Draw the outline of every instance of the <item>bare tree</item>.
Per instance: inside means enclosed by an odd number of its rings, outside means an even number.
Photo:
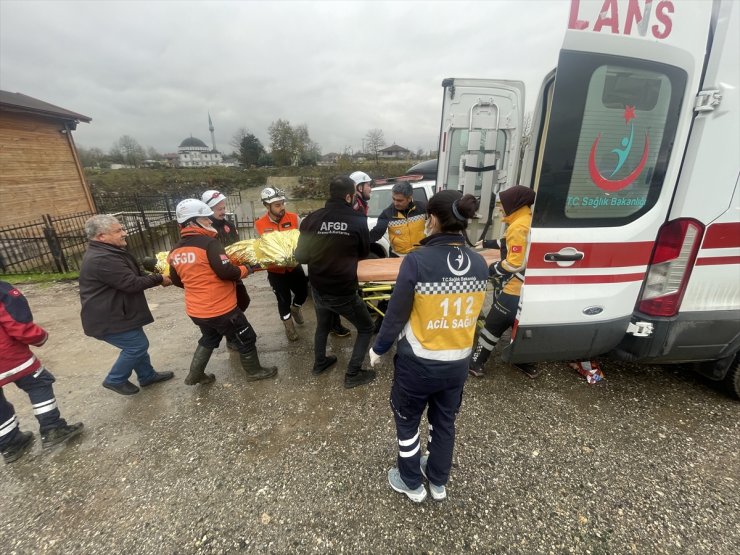
[[[120,137],[116,143],[112,146],[110,153],[112,161],[121,163],[138,168],[146,156],[146,151],[133,137],[126,135]]]
[[[237,153],[240,151],[242,143],[245,137],[252,135],[248,129],[244,127],[240,127],[234,134],[232,138],[229,143],[233,147]]]
[[[378,162],[378,156],[379,150],[385,146],[384,134],[382,129],[375,128],[368,131],[365,137],[365,149],[374,155],[376,163]]]

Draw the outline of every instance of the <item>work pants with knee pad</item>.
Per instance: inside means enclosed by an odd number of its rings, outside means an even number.
[[[242,311],[238,307],[223,315],[209,318],[201,318],[191,317],[191,319],[201,331],[201,337],[198,342],[202,346],[209,349],[216,349],[224,336],[239,352],[245,354],[255,349],[256,339],[256,333]]]
[[[426,408],[429,426],[428,445],[429,456],[427,464],[427,477],[432,484],[439,486],[446,485],[451,468],[455,436],[455,420],[461,404],[464,384],[467,376],[467,361],[452,361],[449,373],[433,375],[429,375],[418,359],[402,355],[395,355],[394,360],[395,369],[390,398],[390,402],[396,425],[398,445],[397,465],[404,482],[409,488],[416,489],[422,482],[420,463],[421,449],[419,427],[422,414]]]
[[[283,273],[268,272],[268,281],[272,288],[278,302],[278,309],[281,319],[286,320],[290,317],[291,313],[290,311],[291,305],[301,306],[305,303],[308,293],[308,280],[301,266],[297,266],[294,270]]]
[[[55,379],[51,373],[42,366],[37,372],[22,377],[14,382],[16,386],[27,393],[31,401],[34,415],[38,421],[41,434],[55,428],[66,426],[66,421],[60,416],[52,385]],[[0,449],[2,449],[14,439],[19,430],[18,420],[13,405],[6,399],[2,388],[0,386]]]

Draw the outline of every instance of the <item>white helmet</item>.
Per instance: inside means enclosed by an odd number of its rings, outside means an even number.
[[[261,199],[263,203],[268,204],[285,200],[285,195],[284,191],[278,188],[266,187],[261,192]]]
[[[355,186],[366,183],[372,182],[372,178],[367,174],[363,172],[359,171],[355,171],[349,176],[354,182]]]
[[[220,192],[216,190],[207,190],[202,195],[201,200],[211,208],[220,202],[226,199],[225,195]]]
[[[213,212],[207,204],[199,200],[190,198],[182,201],[176,206],[176,218],[178,223],[183,224],[189,220],[196,217],[207,217],[213,215]]]

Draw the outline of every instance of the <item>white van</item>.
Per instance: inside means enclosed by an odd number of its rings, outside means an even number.
[[[730,0],[698,2],[614,0],[605,3],[573,1],[557,68],[544,78],[533,120],[531,141],[520,167],[519,153],[525,90],[522,82],[463,79],[445,79],[436,189],[454,188],[482,197],[482,212],[491,214],[496,192],[519,182],[537,190],[520,311],[503,359],[513,362],[578,359],[606,356],[650,363],[694,363],[696,369],[740,396],[740,191],[740,3]]]

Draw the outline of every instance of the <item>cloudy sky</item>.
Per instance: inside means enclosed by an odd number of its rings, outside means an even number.
[[[395,1],[297,1],[66,1],[0,0],[0,89],[19,92],[92,117],[91,124],[80,124],[74,138],[81,146],[108,149],[124,133],[163,153],[175,151],[181,140],[191,135],[210,143],[206,114],[213,116],[218,150],[231,152],[229,142],[237,129],[245,126],[267,145],[269,123],[279,118],[306,125],[323,152],[359,149],[369,128],[382,128],[387,144],[396,143],[410,149],[436,149],[442,95],[441,80],[446,77],[502,78],[523,80],[527,87],[527,107],[531,107],[544,74],[554,67],[568,20],[569,0],[488,0],[475,2]]]

